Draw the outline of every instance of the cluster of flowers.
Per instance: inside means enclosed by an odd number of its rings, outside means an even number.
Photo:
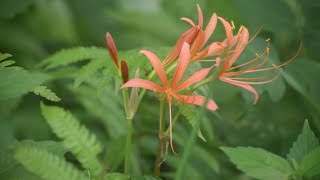
[[[216,111],[218,108],[217,104],[212,100],[200,95],[193,95],[181,94],[182,91],[199,82],[205,80],[209,82],[212,80],[217,79],[226,83],[243,88],[253,93],[255,97],[254,104],[258,102],[259,96],[257,92],[251,85],[254,84],[263,84],[272,82],[280,75],[280,71],[274,76],[275,70],[291,62],[299,53],[301,46],[295,56],[286,62],[280,65],[276,65],[266,68],[260,68],[267,62],[270,52],[269,47],[269,40],[265,40],[267,45],[264,52],[253,59],[241,64],[235,65],[237,60],[247,46],[255,37],[255,35],[249,41],[249,32],[247,28],[242,25],[234,36],[233,30],[235,29],[233,22],[229,22],[213,13],[205,29],[203,25],[203,15],[200,6],[198,5],[198,22],[197,26],[190,18],[181,18],[181,20],[188,22],[192,27],[183,33],[167,57],[162,62],[152,51],[141,50],[140,53],[144,54],[149,60],[155,71],[162,85],[157,84],[149,80],[136,78],[128,80],[128,67],[124,60],[119,65],[117,50],[111,35],[108,32],[106,36],[108,50],[122,77],[124,83],[121,88],[135,87],[136,88],[142,88],[163,94],[162,100],[166,99],[169,105],[170,123],[170,144],[172,152],[176,154],[173,148],[172,141],[172,117],[171,112],[173,98],[181,103],[191,104],[201,106],[206,102],[205,107],[211,111]],[[180,81],[184,74],[190,63],[203,60],[209,57],[213,60],[208,60],[213,63],[211,67],[201,69],[193,74],[181,83]],[[226,38],[223,42],[214,42],[204,47],[212,35],[218,22],[219,20],[225,28]],[[267,76],[250,78],[238,77],[237,76],[248,73],[258,72],[271,71]],[[177,61],[174,73],[170,83],[169,82],[165,68],[174,63]],[[214,73],[210,73],[213,67],[218,68]]]

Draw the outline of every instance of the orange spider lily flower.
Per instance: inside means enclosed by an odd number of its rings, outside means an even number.
[[[218,79],[229,84],[243,88],[253,93],[255,97],[254,104],[256,104],[259,98],[257,91],[250,85],[259,84],[264,84],[269,83],[278,78],[280,74],[280,71],[275,77],[271,78],[275,70],[284,66],[292,61],[299,53],[302,47],[302,43],[301,43],[298,51],[291,59],[284,63],[279,65],[274,65],[273,67],[258,69],[266,63],[269,57],[270,52],[269,47],[269,40],[267,40],[267,46],[265,50],[261,55],[257,55],[257,57],[242,64],[233,67],[233,65],[249,43],[249,34],[248,29],[242,26],[239,31],[237,36],[232,36],[232,29],[229,23],[220,18],[223,23],[226,29],[227,37],[226,43],[227,50],[228,50],[223,58],[219,57],[216,58],[216,65],[222,67],[218,75]],[[271,71],[269,75],[262,77],[252,78],[238,77],[234,77],[236,76],[248,73],[258,72],[262,72],[265,71]],[[236,48],[232,51],[231,50],[232,47],[237,40]],[[248,67],[242,70],[235,71],[235,69],[247,67]],[[265,58],[259,63],[259,59],[264,56],[265,54]],[[264,81],[258,81],[265,79],[270,78]]]
[[[172,106],[172,99],[176,99],[178,102],[202,106],[206,99],[204,96],[196,95],[182,95],[177,93],[187,88],[197,82],[205,78],[210,71],[212,67],[203,69],[196,72],[184,81],[179,83],[189,64],[190,60],[190,47],[188,43],[184,43],[182,48],[174,74],[170,84],[169,84],[167,76],[165,72],[164,67],[161,62],[156,55],[149,51],[141,50],[140,52],[145,55],[146,55],[157,74],[163,86],[161,86],[151,81],[142,79],[135,78],[130,80],[120,88],[132,87],[136,87],[143,88],[154,91],[154,92],[158,92],[164,95],[164,98],[166,98],[169,105],[170,123],[170,145],[173,153],[176,154],[173,147],[172,142],[172,116],[171,112]],[[216,111],[218,107],[214,101],[209,99],[206,105],[206,108],[212,111]]]

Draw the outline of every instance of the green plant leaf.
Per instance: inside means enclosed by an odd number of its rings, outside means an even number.
[[[222,147],[221,149],[228,155],[231,160],[237,167],[248,175],[254,178],[265,180],[275,180],[273,179],[281,180],[285,180],[293,174],[293,170],[290,165],[286,160],[279,156],[264,150],[260,148],[246,147],[235,147],[237,148]]]
[[[109,173],[103,178],[106,180],[130,180],[130,176],[124,174],[118,173]]]
[[[48,57],[41,62],[40,65],[45,67],[46,69],[50,69],[58,67],[67,66],[67,65],[81,61],[92,59],[100,59],[104,58],[108,60],[109,60],[109,56],[108,51],[106,48],[91,47],[75,47],[77,48],[66,49],[59,51],[56,53]]]
[[[311,178],[319,174],[320,174],[320,148],[318,147],[305,156],[298,171],[299,173],[300,174],[306,177]]]
[[[15,149],[14,154],[14,158],[23,165],[26,169],[35,174],[46,180],[66,179],[71,180],[84,180],[88,179],[87,177],[70,164],[65,161],[65,159],[47,151],[44,149],[37,147],[24,145],[20,145]]]
[[[294,160],[299,164],[300,164],[306,155],[313,150],[318,147],[319,147],[319,143],[314,134],[310,128],[309,123],[308,125],[308,120],[305,120],[302,132],[301,133],[298,137],[296,141],[297,142],[294,142],[292,147],[289,152],[287,156],[287,159],[290,161]]]
[[[39,87],[35,87],[33,90],[33,92],[37,95],[41,96],[47,99],[48,100],[55,102],[57,102],[61,100],[57,95],[45,86],[37,86]]]
[[[32,4],[34,0],[27,0],[23,1],[15,0],[3,0],[2,2],[1,0],[0,13],[0,18],[7,19],[12,18],[19,13],[23,12],[24,11]]]
[[[44,82],[49,79],[49,76],[46,74],[38,72],[31,72],[24,70],[18,69],[11,67],[7,68],[0,68],[0,82],[1,80],[0,89],[0,100],[4,100],[21,96],[27,93]]]
[[[320,88],[320,82],[319,78],[315,78],[317,77],[320,70],[320,63],[318,63],[314,61],[306,59],[297,58],[293,62],[288,65],[287,64],[286,70],[282,73],[287,82],[297,91],[302,95],[304,96],[306,100],[310,102],[319,112],[320,110],[320,98],[319,94]]]
[[[197,108],[191,105],[185,105],[187,104],[180,106],[179,105],[179,110],[181,113],[187,120],[192,127],[194,127],[195,123],[198,118],[199,114],[197,109],[195,109]],[[205,142],[206,142],[206,140],[202,133],[200,129],[199,129],[198,133],[198,137]]]
[[[70,113],[59,107],[53,106],[48,106],[42,103],[41,104],[41,108],[42,114],[54,132],[59,138],[63,139],[64,146],[72,152],[86,169],[89,169],[92,174],[96,176],[100,174],[101,170],[101,166],[99,160],[98,162],[97,156],[102,150],[102,146],[97,140],[95,135],[90,133],[90,132],[85,126],[81,125],[77,119]]]
[[[235,0],[233,1],[240,12],[249,22],[251,26],[257,27],[262,26],[266,29],[273,32],[291,30],[295,25],[295,17],[288,5],[284,1],[274,0],[265,1],[263,0],[254,0],[256,1],[245,0],[239,1]]]

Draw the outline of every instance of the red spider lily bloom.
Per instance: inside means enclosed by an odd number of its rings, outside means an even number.
[[[230,24],[225,21],[221,19],[225,26],[227,34],[227,38],[226,43],[228,51],[223,58],[219,57],[216,58],[216,65],[222,67],[219,72],[218,79],[229,84],[243,88],[253,93],[255,96],[254,104],[256,104],[259,98],[257,91],[250,85],[259,84],[265,84],[271,82],[279,77],[280,73],[274,77],[268,80],[264,81],[257,81],[264,79],[272,77],[274,70],[283,66],[291,62],[299,53],[302,47],[301,43],[297,53],[291,59],[284,63],[279,65],[267,68],[259,69],[262,66],[267,62],[269,55],[269,40],[267,40],[267,46],[265,50],[261,55],[257,55],[257,57],[240,65],[234,66],[233,65],[249,43],[249,34],[248,29],[242,26],[239,31],[237,43],[235,49],[231,51],[235,38],[232,34],[232,30]],[[262,72],[265,71],[272,71],[269,75],[262,77],[254,78],[250,78],[234,77],[236,76],[248,73],[258,72]],[[247,68],[237,71],[233,71],[238,68],[239,68],[247,66]],[[258,62],[260,58],[265,55],[265,58],[260,63]],[[231,55],[228,54],[231,53]]]
[[[189,64],[190,60],[190,47],[188,43],[184,43],[178,61],[173,77],[169,85],[168,79],[163,66],[160,61],[156,55],[149,51],[142,50],[140,52],[147,56],[152,65],[156,72],[162,84],[162,86],[148,80],[140,79],[133,79],[124,84],[121,88],[132,87],[136,87],[143,88],[157,92],[162,93],[167,100],[169,105],[170,121],[170,145],[173,153],[176,154],[173,147],[172,142],[172,116],[171,111],[173,98],[182,103],[192,104],[202,106],[206,99],[204,96],[196,95],[181,95],[177,93],[187,88],[197,82],[205,78],[211,69],[212,67],[203,69],[196,72],[184,81],[179,83]],[[206,108],[212,111],[214,111],[218,108],[215,102],[209,99],[206,105]]]
[[[184,17],[180,19],[183,20],[189,23],[194,27],[198,27],[202,28],[200,29],[196,39],[193,44],[192,48],[191,49],[191,61],[195,61],[194,60],[203,58],[204,56],[208,56],[209,49],[215,48],[221,46],[219,42],[215,42],[210,45],[202,51],[200,52],[199,52],[203,47],[209,39],[213,33],[216,27],[218,18],[216,14],[214,12],[213,14],[207,25],[205,30],[203,30],[203,15],[201,9],[199,5],[197,5],[198,13],[198,25],[195,25],[195,24],[191,19]],[[218,48],[221,49],[220,52],[222,49],[222,48]]]

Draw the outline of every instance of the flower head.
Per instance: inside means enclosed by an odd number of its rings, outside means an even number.
[[[141,53],[147,56],[158,76],[162,85],[162,86],[148,80],[140,79],[135,78],[130,80],[120,88],[132,87],[136,87],[143,88],[157,92],[163,94],[167,101],[169,105],[170,119],[170,144],[172,151],[176,154],[173,147],[172,142],[172,117],[171,112],[172,104],[172,100],[175,99],[179,102],[184,103],[202,106],[206,99],[204,96],[196,95],[187,95],[177,94],[181,91],[187,88],[197,82],[205,78],[210,71],[212,67],[202,69],[196,72],[184,81],[179,83],[189,64],[190,60],[190,47],[188,43],[184,43],[183,45],[173,77],[170,84],[169,82],[163,66],[161,62],[156,55],[149,51],[142,50]],[[206,108],[212,111],[214,111],[218,108],[214,101],[209,99],[206,105]]]
[[[216,58],[216,66],[221,67],[218,75],[218,79],[229,84],[243,88],[249,91],[255,95],[254,104],[258,102],[259,96],[257,92],[251,85],[258,84],[264,84],[269,83],[278,78],[280,74],[280,70],[276,76],[273,76],[275,70],[280,68],[291,62],[299,53],[302,47],[302,44],[300,44],[299,50],[291,59],[284,63],[279,65],[274,65],[268,68],[261,68],[268,60],[270,52],[269,45],[269,38],[267,41],[267,46],[264,52],[255,58],[244,63],[239,65],[233,66],[241,54],[252,39],[249,42],[249,34],[248,29],[243,26],[240,27],[239,32],[236,36],[233,36],[232,29],[229,23],[220,17],[220,19],[225,27],[227,39],[223,42],[225,47],[224,55]],[[237,77],[237,76],[249,73],[259,72],[263,72],[265,71],[270,71],[270,74],[262,77],[249,77],[251,78],[243,77]],[[260,62],[259,61],[264,55],[264,59]],[[232,49],[234,45],[236,48]],[[240,68],[242,70],[236,70]]]

